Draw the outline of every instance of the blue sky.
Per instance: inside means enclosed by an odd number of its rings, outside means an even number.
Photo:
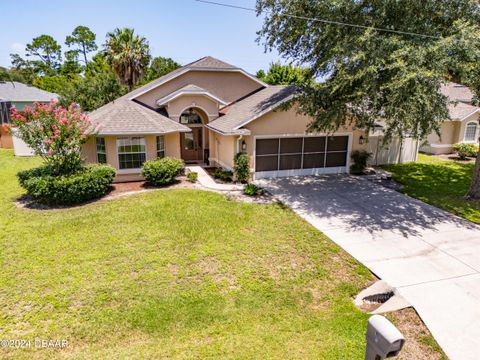
[[[29,0],[0,0],[3,17],[0,23],[0,66],[10,66],[10,53],[19,53],[23,55],[24,48],[33,38],[42,34],[50,34],[66,49],[64,43],[65,37],[78,25],[85,25],[97,34],[97,44],[103,44],[106,33],[117,27],[133,27],[137,33],[146,37],[149,41],[152,55],[170,57],[183,65],[206,55],[210,55],[243,68],[252,73],[261,68],[267,68],[270,62],[280,60],[277,53],[264,53],[263,46],[256,43],[256,31],[261,28],[262,18],[256,18],[254,13],[245,11],[204,4],[191,0],[95,0],[84,0],[80,1],[62,0],[35,1]],[[222,0],[222,2],[249,7],[254,7],[256,0]]]

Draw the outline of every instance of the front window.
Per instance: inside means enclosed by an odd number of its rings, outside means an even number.
[[[0,125],[5,124],[9,124],[10,122],[10,114],[11,102],[4,101],[0,101]]]
[[[139,169],[146,160],[146,147],[145,138],[141,137],[126,137],[122,138],[117,138],[117,146],[119,162],[119,169]]]
[[[202,122],[201,118],[197,112],[196,112],[191,108],[185,111],[184,111],[180,117],[180,123],[185,124],[201,124]]]
[[[161,158],[165,157],[165,139],[163,135],[161,136],[157,136],[156,140],[157,158]]]
[[[471,122],[466,125],[465,135],[464,140],[469,142],[473,142],[476,141],[477,124],[475,122]]]
[[[107,162],[106,155],[106,149],[105,142],[105,138],[101,137],[97,137],[96,139],[96,143],[97,161],[98,163],[102,163],[102,164]]]

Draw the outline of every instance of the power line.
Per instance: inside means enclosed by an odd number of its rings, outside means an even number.
[[[381,32],[385,32],[418,37],[436,39],[440,39],[439,36],[430,35],[404,31],[381,28],[342,22],[318,18],[315,18],[297,15],[291,14],[281,14],[284,16],[299,19],[318,22],[334,25],[357,28],[362,29],[373,30]],[[201,3],[213,5],[220,6],[237,9],[254,12],[256,13],[258,11],[256,9],[252,8],[229,4],[206,0],[194,0]],[[264,14],[269,11],[263,11]]]

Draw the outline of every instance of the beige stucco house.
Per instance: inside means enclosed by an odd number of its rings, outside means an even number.
[[[195,163],[232,169],[234,165],[234,155],[242,150],[250,156],[250,167],[253,178],[349,172],[351,150],[368,148],[365,135],[361,130],[343,129],[327,137],[320,133],[307,133],[306,129],[311,119],[296,113],[294,109],[280,110],[279,106],[293,97],[295,88],[291,86],[269,86],[240,68],[211,57],[204,57],[151,82],[100,108],[90,114],[90,119],[99,129],[97,136],[88,141],[82,150],[87,162],[109,163],[117,169],[117,181],[129,181],[141,179],[140,168],[145,160],[168,156],[182,159],[187,163]],[[400,157],[394,156],[388,161],[415,160],[417,150],[404,145],[403,150],[410,150]]]
[[[421,147],[421,151],[432,154],[447,154],[452,153],[452,148],[455,143],[477,143],[480,136],[480,128],[479,124],[480,108],[472,104],[473,94],[467,86],[451,82],[442,86],[441,92],[449,99],[449,110],[450,120],[443,121],[440,131],[440,136],[434,132],[428,136],[425,145]]]

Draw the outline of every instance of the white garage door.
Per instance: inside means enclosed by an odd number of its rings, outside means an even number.
[[[256,138],[255,149],[255,179],[277,177],[324,174],[341,173],[348,172],[350,141],[350,136],[346,135],[336,135],[328,137],[322,136],[294,137],[268,138]]]

